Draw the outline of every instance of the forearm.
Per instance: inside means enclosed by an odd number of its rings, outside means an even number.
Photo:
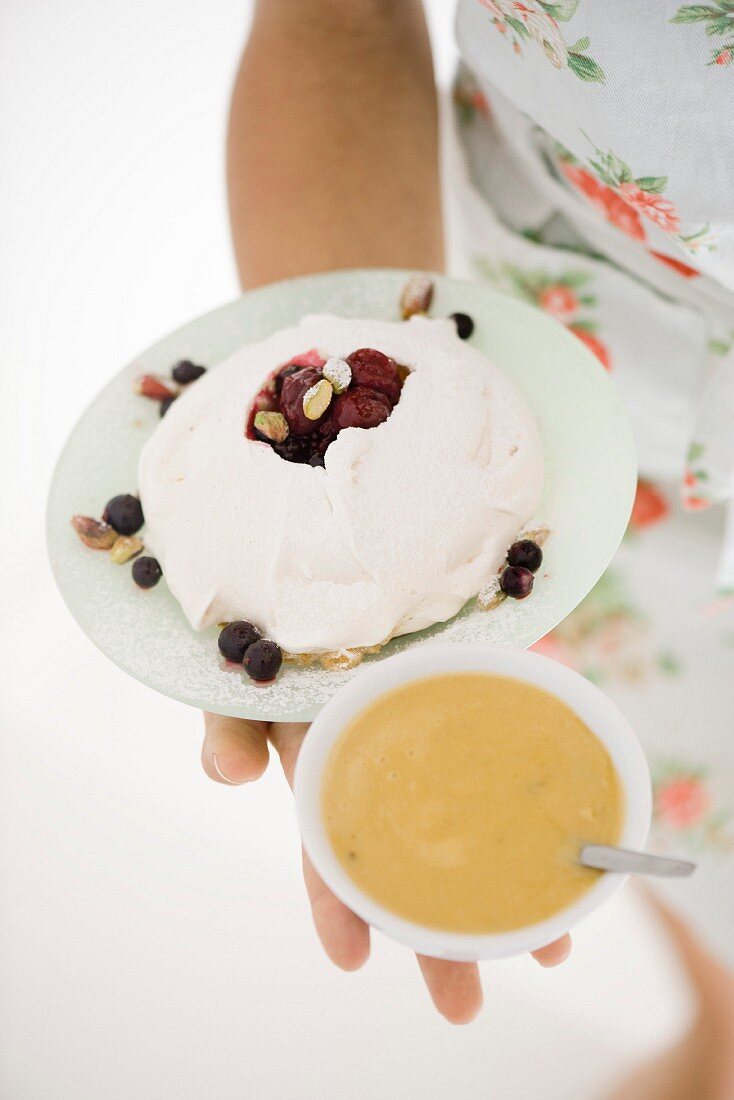
[[[289,276],[330,269],[377,266],[441,268],[443,255],[439,183],[437,109],[430,47],[420,0],[260,0],[233,93],[228,146],[228,184],[234,245],[242,286],[250,287]]]

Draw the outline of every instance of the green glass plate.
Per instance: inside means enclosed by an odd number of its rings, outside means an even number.
[[[167,373],[175,360],[186,357],[213,367],[245,343],[256,341],[312,312],[331,312],[342,316],[398,319],[398,297],[409,271],[373,270],[332,273],[280,282],[255,291],[179,329],[143,353],[108,384],[79,420],[61,455],[51,487],[48,509],[49,552],[56,579],[69,609],[88,636],[118,666],[157,691],[191,705],[230,715],[275,720],[310,720],[336,689],[359,671],[330,672],[286,666],[275,684],[263,688],[220,665],[215,629],[193,632],[164,582],[144,593],[131,582],[130,567],[112,564],[107,554],[83,547],[69,523],[72,514],[98,515],[111,495],[134,490],[140,448],[158,422],[158,405],[134,394],[133,379],[141,373]],[[565,327],[531,306],[477,284],[437,276],[431,315],[439,318],[455,311],[469,312],[477,324],[471,343],[489,356],[518,386],[539,421],[545,460],[545,489],[538,516],[553,532],[544,549],[545,561],[531,597],[518,603],[509,599],[494,611],[481,612],[473,600],[451,621],[391,642],[372,662],[410,646],[452,641],[483,641],[526,648],[568,615],[595,583],[616,551],[627,524],[635,489],[636,465],[630,425],[613,384],[594,356]]]

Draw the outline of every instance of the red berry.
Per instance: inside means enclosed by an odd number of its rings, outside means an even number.
[[[303,407],[303,398],[307,391],[321,379],[321,373],[317,368],[305,367],[284,378],[280,395],[281,411],[288,422],[290,430],[294,435],[305,435],[311,433],[326,417],[328,410],[317,420],[311,420],[305,414]]]
[[[333,404],[332,418],[337,431],[349,427],[371,428],[378,425],[387,419],[393,408],[387,396],[364,386],[354,386],[338,396]]]
[[[275,393],[280,396],[283,384],[286,378],[296,373],[302,368],[298,365],[290,364],[281,369],[275,377],[274,384]]]
[[[352,370],[352,381],[354,385],[368,388],[383,394],[395,405],[399,399],[401,386],[400,376],[395,361],[377,350],[368,348],[362,348],[349,355],[346,360]]]

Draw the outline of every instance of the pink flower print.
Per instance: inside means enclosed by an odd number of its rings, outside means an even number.
[[[700,275],[699,270],[675,258],[654,250],[649,250],[651,255],[661,262],[665,264],[685,278],[693,278]]]
[[[650,482],[640,479],[638,485],[630,519],[630,527],[636,530],[655,525],[668,516],[670,508],[666,497]]]
[[[683,505],[686,510],[691,511],[697,511],[706,509],[711,506],[711,501],[701,497],[691,496],[683,496]]]
[[[567,45],[557,20],[568,21],[574,13],[562,4],[551,4],[545,0],[478,0],[492,17],[492,23],[501,33],[511,39],[515,54],[522,55],[524,45],[529,41],[535,42],[542,50],[549,62],[558,70],[571,70],[578,78],[588,82],[604,82],[604,72],[597,62],[585,52],[590,46],[590,39],[585,35],[572,45]],[[572,0],[574,8],[578,0]]]
[[[611,370],[611,356],[608,348],[596,335],[580,325],[572,325],[568,326],[569,330],[598,358],[602,365],[607,370]]]
[[[576,188],[580,190],[590,198],[597,197],[602,189],[600,182],[586,169],[568,160],[561,160],[559,165],[561,170],[570,183]]]
[[[472,93],[471,98],[472,105],[482,114],[486,117],[490,117],[490,108],[489,103],[486,97],[482,92],[478,90]]]
[[[731,0],[711,0],[705,4],[685,4],[681,6],[670,21],[674,24],[703,24],[707,36],[714,37],[722,37],[727,39],[711,51],[711,59],[706,66],[729,66],[734,58],[734,7]]]
[[[563,320],[575,313],[579,306],[578,298],[570,288],[561,284],[556,284],[548,287],[541,292],[538,298],[538,303],[542,309],[559,319]]]
[[[555,68],[564,68],[568,66],[568,49],[555,19],[535,4],[531,5],[521,2],[513,2],[511,6],[511,15],[522,23],[530,37],[540,45]]]
[[[582,191],[591,203],[603,211],[608,221],[634,239],[644,241],[645,235],[642,219],[647,219],[664,232],[673,236],[689,252],[714,248],[715,244],[708,224],[685,236],[681,232],[681,218],[675,205],[664,193],[668,184],[668,176],[643,175],[635,177],[631,167],[613,152],[600,149],[584,134],[594,148],[595,158],[588,161],[589,170],[580,166],[572,153],[558,145],[558,168],[572,185]],[[685,265],[675,269],[688,277],[698,272]],[[676,261],[671,258],[662,260],[673,267]]]
[[[609,222],[633,239],[644,240],[646,235],[637,211],[613,189],[603,184],[589,171],[568,161],[560,161],[561,170],[570,183],[584,194],[591,204],[595,206]]]
[[[675,206],[671,200],[658,193],[644,190],[634,181],[620,183],[619,192],[624,201],[637,211],[650,220],[665,232],[676,233],[680,230],[680,219]]]
[[[576,668],[571,651],[557,635],[556,631],[552,631],[542,637],[530,647],[532,651],[552,659],[571,668]]]
[[[703,510],[711,505],[711,501],[706,494],[705,485],[708,479],[705,458],[705,446],[698,441],[693,440],[689,447],[687,457],[687,465],[683,476],[682,495],[682,502],[685,509],[689,511]]]
[[[645,240],[645,234],[644,229],[636,210],[610,188],[604,187],[603,192],[603,208],[609,221],[628,236],[637,240]]]
[[[694,776],[674,778],[659,788],[656,794],[656,807],[657,815],[673,828],[686,828],[696,824],[703,818],[710,806],[709,793],[700,779]]]

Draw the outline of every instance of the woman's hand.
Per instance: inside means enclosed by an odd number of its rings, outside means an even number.
[[[236,786],[259,778],[266,769],[269,757],[268,740],[276,749],[288,783],[292,786],[296,759],[308,727],[302,724],[253,722],[206,713],[202,761],[205,772],[216,782]],[[318,875],[304,852],[303,859],[303,874],[317,933],[329,958],[343,970],[357,970],[368,958],[370,947],[369,926],[335,897]],[[467,1023],[476,1016],[482,1006],[482,993],[478,968],[475,963],[453,962],[417,955],[417,960],[435,1007],[451,1023]],[[565,936],[532,954],[543,967],[554,967],[568,956],[571,946],[570,936]]]

